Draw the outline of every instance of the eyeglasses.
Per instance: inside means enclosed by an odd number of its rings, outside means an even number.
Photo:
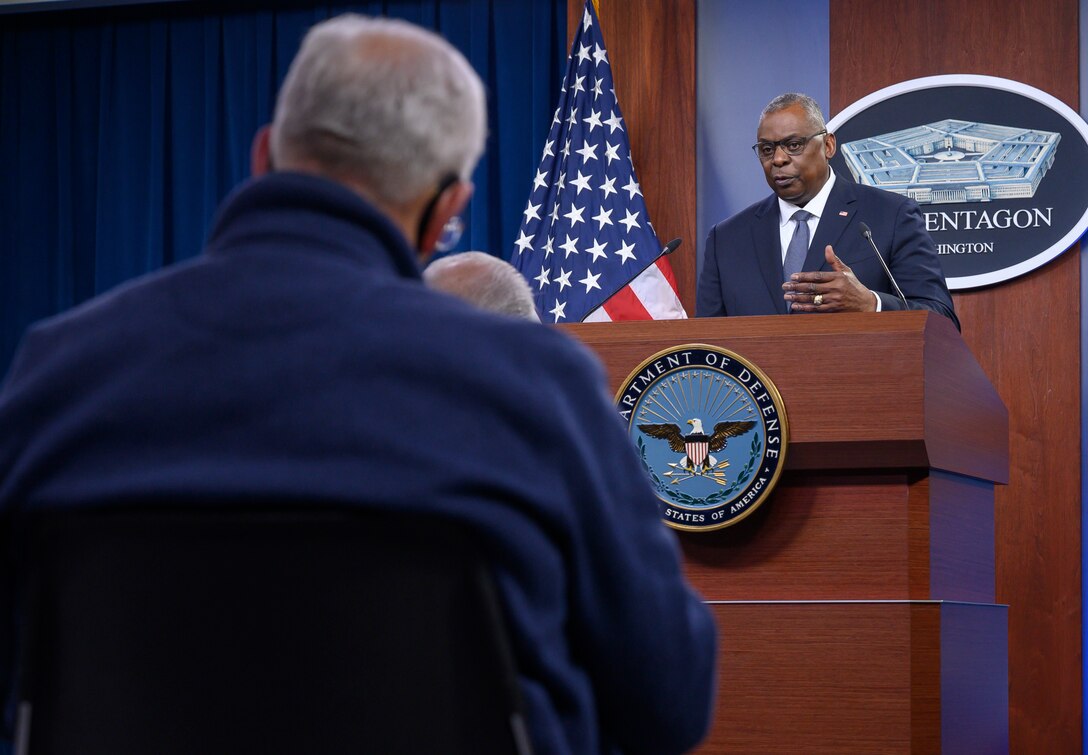
[[[798,156],[804,151],[809,141],[819,136],[827,134],[826,129],[806,137],[793,136],[777,141],[761,141],[751,147],[761,161],[772,160],[777,150],[780,146],[786,154],[792,156]]]
[[[435,252],[445,252],[451,250],[458,242],[464,230],[464,224],[459,216],[453,216],[445,223],[435,246]],[[417,245],[422,238],[424,230],[429,222],[438,200],[446,190],[460,180],[459,176],[453,172],[445,176],[438,186],[434,195],[424,209],[420,219],[417,231]]]
[[[461,237],[464,231],[464,222],[460,216],[452,216],[445,224],[435,246],[435,251],[441,253],[452,250],[457,244]]]

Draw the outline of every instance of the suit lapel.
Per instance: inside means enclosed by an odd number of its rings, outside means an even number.
[[[824,248],[829,245],[835,247],[842,235],[853,219],[856,209],[856,195],[851,184],[837,176],[819,221],[814,238],[811,244],[803,268],[804,272],[831,268],[824,259]]]
[[[781,239],[779,231],[780,221],[776,197],[773,193],[767,200],[760,204],[756,212],[756,220],[752,228],[754,246],[760,271],[772,300],[779,314],[786,314],[786,307],[781,286],[783,282],[783,268],[781,246]]]

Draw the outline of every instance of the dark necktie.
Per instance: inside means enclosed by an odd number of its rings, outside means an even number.
[[[787,249],[783,264],[783,281],[789,281],[792,275],[801,271],[808,251],[810,236],[807,220],[814,215],[804,210],[797,210],[790,220],[796,223],[795,231]],[[787,313],[792,311],[791,303],[787,301]]]
[[[790,219],[796,223],[795,231],[787,249],[783,264],[783,281],[789,281],[792,275],[801,271],[807,254],[810,241],[810,235],[807,220],[814,216],[805,210],[798,210]]]

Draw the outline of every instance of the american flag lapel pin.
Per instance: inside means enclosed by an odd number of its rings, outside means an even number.
[[[849,215],[848,211],[840,211],[839,214],[841,217],[845,217]]]

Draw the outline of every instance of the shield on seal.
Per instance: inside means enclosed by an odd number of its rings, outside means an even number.
[[[704,462],[708,454],[709,438],[704,434],[693,434],[685,437],[685,451],[691,465],[693,467],[700,465]]]

